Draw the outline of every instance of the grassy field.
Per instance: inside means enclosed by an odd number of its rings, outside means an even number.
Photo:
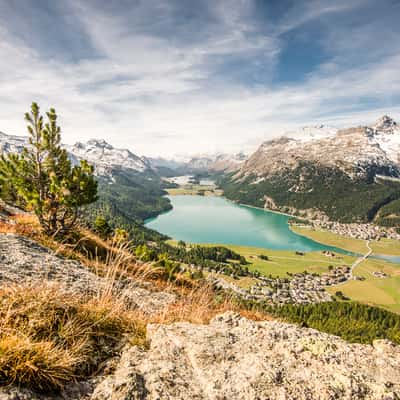
[[[295,251],[281,250],[272,250],[261,248],[223,244],[222,246],[229,248],[242,255],[246,258],[250,270],[256,270],[265,275],[270,275],[282,277],[287,277],[287,272],[294,273],[307,271],[321,274],[328,271],[329,266],[341,265],[346,264],[350,265],[355,259],[354,257],[338,254],[333,258],[327,257],[320,252],[313,252],[305,253],[303,256],[295,254]],[[261,255],[267,255],[270,260],[264,260],[259,257]],[[171,240],[167,242],[175,246],[177,241]],[[213,246],[218,244],[208,245]]]
[[[320,230],[315,230],[307,227],[291,226],[291,228],[294,232],[312,239],[318,242],[361,254],[364,254],[367,250],[365,241],[344,236],[339,235],[331,232]],[[399,241],[387,239],[382,239],[379,241],[370,241],[370,246],[375,254],[396,255],[400,255],[400,245]]]
[[[377,254],[396,255],[400,255],[400,242],[392,239],[382,239],[379,241],[375,241],[370,244],[371,249],[372,248],[373,252]]]
[[[177,188],[166,189],[169,195],[173,196],[176,195],[198,195],[202,193],[207,196],[218,196],[222,195],[222,191],[218,189],[216,189],[214,185],[193,185],[189,184],[187,185],[183,185]]]
[[[379,260],[367,259],[358,265],[354,270],[354,275],[366,278],[362,281],[356,280],[349,281],[342,285],[330,288],[329,291],[333,294],[338,290],[342,291],[345,295],[353,300],[372,305],[381,307],[400,314],[400,265]],[[385,273],[389,276],[385,278],[378,278],[371,274],[375,271],[380,271]]]
[[[334,266],[336,265],[351,264],[355,259],[349,256],[338,254],[333,258],[327,257],[320,252],[309,252],[302,255],[296,255],[294,251],[282,250],[272,250],[252,247],[231,245],[224,245],[244,256],[249,263],[249,270],[256,270],[265,275],[270,275],[282,277],[287,277],[287,272],[292,273],[302,272],[306,270],[309,272],[322,273],[327,272],[330,265]],[[263,260],[258,255],[267,255],[270,260]]]

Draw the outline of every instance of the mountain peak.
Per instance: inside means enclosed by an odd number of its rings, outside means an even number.
[[[384,115],[378,119],[373,125],[372,127],[377,130],[385,130],[395,128],[397,127],[397,124],[395,120],[389,116],[388,115]]]
[[[113,146],[112,146],[103,139],[91,139],[87,141],[87,145],[99,147],[109,149],[113,149]]]

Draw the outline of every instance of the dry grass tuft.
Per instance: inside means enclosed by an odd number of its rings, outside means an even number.
[[[41,341],[37,342],[32,341],[28,336],[10,335],[0,337],[0,375],[2,383],[9,384],[27,385],[43,391],[59,388],[74,376],[74,366],[81,360],[66,350],[52,342]]]
[[[85,298],[78,294],[64,293],[57,285],[43,284],[40,288],[32,286],[11,286],[0,290],[0,383],[22,385],[38,390],[56,390],[62,388],[66,382],[89,375],[98,369],[106,359],[116,354],[123,343],[129,340],[139,344],[145,344],[145,322],[140,319],[137,314],[126,309],[122,301],[111,297]]]
[[[163,312],[158,315],[154,316],[151,320],[152,323],[159,323],[166,324],[176,322],[185,321],[200,324],[208,323],[215,315],[235,308],[233,301],[229,298],[223,299],[218,299],[210,286],[204,286],[191,290],[182,289],[177,301],[166,308]]]
[[[211,286],[204,285],[190,290],[183,288],[176,302],[167,307],[163,312],[150,318],[148,322],[155,323],[166,324],[185,321],[197,324],[206,324],[217,315],[229,311],[233,311],[238,313],[247,318],[260,321],[271,319],[268,315],[260,312],[245,309],[236,301],[234,296],[221,295],[217,295]]]
[[[15,225],[12,225],[2,221],[0,221],[0,233],[16,233],[16,229]]]
[[[0,233],[17,233],[26,236],[33,236],[37,234],[39,230],[39,224],[37,219],[35,216],[28,214],[17,214],[10,217],[11,223],[6,222],[4,221],[0,221]]]

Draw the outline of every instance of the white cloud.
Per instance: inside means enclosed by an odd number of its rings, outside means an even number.
[[[155,8],[149,8],[150,1],[125,14],[90,7],[88,2],[75,2],[73,10],[75,17],[96,51],[96,55],[81,59],[77,62],[66,62],[61,59],[44,57],[40,49],[30,47],[28,43],[7,31],[4,26],[0,30],[0,60],[8,60],[0,63],[0,130],[16,134],[24,134],[23,113],[34,99],[46,108],[53,104],[60,113],[64,140],[69,143],[94,137],[103,138],[116,146],[127,147],[141,154],[153,155],[223,150],[235,151],[299,125],[322,121],[335,124],[366,123],[385,112],[400,116],[400,107],[396,101],[400,97],[399,54],[395,49],[384,57],[343,68],[340,52],[342,38],[335,40],[333,35],[328,35],[335,52],[331,62],[321,66],[301,82],[286,84],[272,82],[273,71],[276,67],[282,43],[278,33],[267,33],[254,23],[255,8],[250,0],[237,2],[210,2],[206,11],[209,18],[207,29],[199,27],[201,35],[186,26],[178,36],[168,31],[164,38],[157,30],[159,26],[180,30],[174,18],[175,6],[166,2],[155,2]],[[261,86],[236,80],[223,70],[224,62],[230,58],[260,63],[270,78]],[[334,9],[324,7],[320,1],[320,6],[312,15],[305,13],[302,23],[319,15],[342,11],[347,7],[341,3]],[[367,98],[372,98],[377,105],[360,113],[360,104]],[[289,16],[281,27],[288,30],[290,20]]]

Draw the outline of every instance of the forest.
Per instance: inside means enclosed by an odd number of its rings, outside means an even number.
[[[249,270],[246,266],[247,262],[243,256],[223,246],[210,246],[192,245],[188,246],[181,240],[176,247],[161,240],[149,246],[148,244],[136,244],[132,243],[132,246],[136,248],[136,255],[143,261],[158,261],[166,258],[171,261],[188,265],[194,265],[201,270],[212,271],[218,272],[236,278],[249,275]]]
[[[289,304],[278,307],[272,307],[266,304],[262,308],[275,316],[290,322],[339,336],[347,341],[361,343],[371,343],[376,339],[388,339],[400,345],[400,315],[378,308],[353,302],[340,302],[328,302],[304,305],[297,305]]]
[[[400,183],[387,180],[374,180],[351,178],[339,169],[320,167],[308,163],[304,163],[297,168],[274,175],[261,182],[254,184],[256,177],[250,175],[243,180],[234,180],[232,174],[221,177],[218,182],[227,198],[242,203],[259,207],[263,207],[265,202],[264,196],[272,198],[279,210],[285,212],[293,212],[293,210],[317,209],[325,213],[330,219],[346,223],[355,222],[369,222],[378,215],[377,222],[387,225],[399,226],[399,218],[388,218],[388,215],[400,215]]]
[[[131,240],[135,243],[144,243],[149,240],[153,241],[166,240],[166,236],[155,231],[147,228],[143,224],[145,220],[168,210],[172,207],[164,189],[169,187],[169,183],[162,181],[158,175],[152,172],[142,173],[127,169],[118,169],[114,168],[109,172],[111,178],[97,177],[98,181],[98,190],[99,198],[97,202],[86,207],[83,211],[84,220],[88,226],[93,226],[96,218],[100,216],[106,220],[113,229],[118,228],[123,229],[128,232]]]

